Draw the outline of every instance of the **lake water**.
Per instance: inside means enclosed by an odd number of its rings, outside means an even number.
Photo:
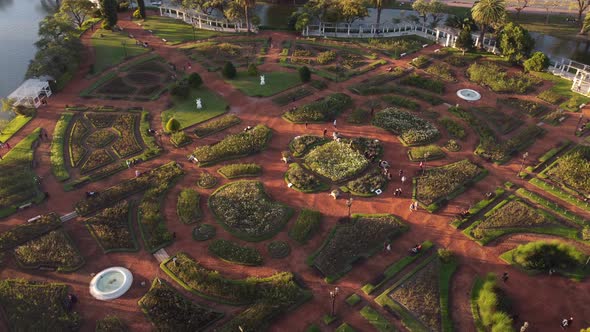
[[[0,0],[0,43],[3,47],[0,47],[0,97],[5,97],[9,94],[21,84],[24,78],[29,62],[34,56],[36,50],[34,44],[38,37],[38,23],[48,14],[48,9],[42,0]]]

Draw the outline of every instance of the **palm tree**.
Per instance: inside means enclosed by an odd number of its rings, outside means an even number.
[[[245,19],[247,26],[247,32],[250,33],[251,31],[250,21],[249,14],[250,9],[254,7],[256,4],[256,0],[238,0],[236,1],[244,10]]]
[[[486,31],[488,27],[501,22],[505,17],[506,13],[505,0],[480,0],[471,8],[472,17],[475,22],[480,25],[479,45],[483,48],[483,38]]]

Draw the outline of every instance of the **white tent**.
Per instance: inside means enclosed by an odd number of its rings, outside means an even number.
[[[38,108],[42,103],[43,100],[49,97],[52,93],[48,81],[36,78],[32,79],[29,79],[24,82],[13,92],[7,98],[15,101],[15,106],[21,105],[25,106]]]

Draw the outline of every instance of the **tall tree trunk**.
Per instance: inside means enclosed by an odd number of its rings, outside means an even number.
[[[382,6],[377,6],[377,17],[376,24],[378,25],[380,24],[380,20],[381,16]]]
[[[249,7],[247,3],[246,4],[244,7],[245,11],[245,17],[247,28],[247,32],[250,33],[251,31],[250,26],[249,15],[248,11]]]
[[[481,31],[480,32],[479,41],[477,46],[483,49],[484,44],[483,43],[483,39],[485,35],[485,30],[486,32],[487,27],[486,25],[482,25],[480,28]]]

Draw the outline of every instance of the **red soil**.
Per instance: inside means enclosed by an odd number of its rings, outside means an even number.
[[[177,234],[177,240],[165,250],[171,254],[185,250],[206,266],[236,278],[268,275],[278,271],[291,271],[298,274],[314,294],[314,299],[274,321],[271,331],[301,331],[312,322],[321,325],[321,317],[330,311],[328,291],[334,287],[326,284],[318,273],[303,263],[306,257],[318,247],[339,218],[347,214],[343,199],[333,200],[327,193],[303,194],[286,188],[283,176],[287,166],[278,159],[292,137],[305,133],[321,134],[324,127],[332,131],[331,124],[311,124],[308,129],[282,120],[280,116],[284,111],[268,100],[246,97],[213,73],[204,70],[194,62],[192,71],[200,73],[207,87],[221,93],[231,106],[231,111],[243,119],[242,126],[202,139],[183,149],[175,149],[164,139],[166,151],[161,157],[137,166],[142,172],[175,159],[186,167],[187,174],[165,199],[163,209],[169,230]],[[380,253],[356,267],[335,284],[343,290],[337,301],[337,315],[360,331],[373,329],[358,313],[361,306],[351,308],[342,301],[352,292],[363,294],[359,288],[376,277],[390,264],[406,253],[408,248],[421,241],[432,240],[437,246],[454,250],[461,264],[453,280],[451,299],[452,315],[457,331],[474,331],[469,302],[470,289],[475,276],[508,271],[511,279],[502,286],[513,301],[519,324],[526,320],[531,324],[532,330],[555,331],[562,317],[575,317],[573,331],[590,325],[590,307],[588,303],[589,281],[579,283],[560,277],[539,276],[531,277],[507,265],[498,258],[499,254],[521,243],[547,237],[536,235],[517,235],[505,237],[485,247],[480,246],[449,226],[449,221],[461,210],[480,200],[484,194],[508,180],[546,197],[546,195],[515,176],[521,162],[515,157],[507,165],[484,164],[491,174],[435,214],[409,211],[411,186],[406,183],[403,198],[394,198],[391,190],[376,198],[355,198],[351,211],[367,213],[395,213],[411,225],[411,230],[392,243],[393,254]],[[305,246],[298,245],[283,232],[275,238],[289,242],[293,250],[290,258],[278,260],[269,259],[265,248],[267,241],[255,245],[265,254],[266,262],[263,267],[244,267],[227,264],[207,254],[207,243],[193,241],[191,234],[192,227],[178,222],[175,210],[177,194],[181,188],[193,187],[200,171],[186,161],[186,156],[195,146],[215,142],[227,134],[262,122],[273,129],[273,137],[267,150],[260,154],[242,159],[243,162],[255,162],[263,165],[264,173],[261,179],[270,195],[275,199],[295,207],[308,207],[321,211],[325,218],[320,232]],[[157,261],[148,252],[103,254],[79,219],[66,222],[66,227],[88,262],[81,270],[71,274],[19,270],[11,258],[2,265],[1,278],[20,278],[68,283],[80,300],[76,309],[84,318],[83,331],[93,331],[96,320],[110,314],[117,314],[136,331],[149,330],[150,323],[137,307],[137,301],[148,288],[140,286],[141,281],[150,282],[155,276],[167,279],[184,294],[196,301],[229,312],[225,319],[238,309],[206,301],[181,289],[159,269]],[[56,121],[66,105],[110,105],[124,107],[141,106],[152,113],[152,128],[161,129],[159,113],[165,109],[170,97],[165,96],[154,102],[89,100],[78,97],[78,93],[93,82],[84,77],[94,57],[89,41],[90,31],[81,36],[86,49],[85,62],[67,88],[49,100],[49,106],[39,109],[38,116],[8,142],[13,146],[36,127],[44,127],[51,135]],[[49,142],[43,141],[34,156],[40,164],[35,171],[43,178],[42,187],[51,195],[44,203],[1,220],[0,232],[36,215],[52,211],[62,214],[72,211],[74,203],[88,190],[100,190],[133,176],[134,170],[128,170],[75,191],[64,192],[62,186],[51,174],[49,158]],[[101,302],[91,297],[87,289],[92,274],[110,266],[125,266],[133,272],[135,281],[130,291],[121,298],[110,302]],[[417,165],[408,161],[406,150],[393,135],[377,128],[346,125],[345,114],[339,117],[338,130],[345,136],[365,135],[381,140],[385,146],[385,159],[393,164],[393,169],[405,169],[407,174],[417,170]],[[190,60],[185,55],[123,17],[120,24],[125,30],[151,45],[157,53],[180,68]],[[534,160],[562,139],[580,140],[572,135],[578,118],[573,115],[559,127],[547,127],[548,133],[529,149],[529,160]],[[455,96],[456,89],[470,87],[482,93],[481,105],[495,106],[497,95],[469,82],[460,74],[459,83],[447,84],[446,100],[452,104],[467,104]],[[262,32],[262,36],[272,37],[272,45],[266,63],[258,68],[263,71],[287,70],[276,64],[281,40],[295,38],[290,33]],[[469,128],[469,136],[462,142],[463,151],[449,154],[447,159],[427,163],[427,168],[466,158],[480,162],[472,153],[477,142],[477,135]],[[376,74],[372,71],[343,83],[328,83],[328,88],[289,105],[300,105],[335,92],[347,92],[347,86]],[[392,65],[407,67],[411,58],[389,61]],[[368,98],[352,95],[357,107],[362,107]],[[230,235],[218,226],[218,238],[231,239]],[[205,222],[214,223],[210,211],[204,208]],[[582,216],[590,215],[565,203],[559,202]],[[212,190],[199,190],[203,196],[202,206]],[[438,113],[448,115],[445,106],[434,107]],[[404,330],[400,322],[389,315],[389,319],[399,328]],[[428,54],[435,50],[434,46],[422,50],[419,54]],[[367,295],[362,300],[380,310]],[[207,170],[212,173],[218,165]]]

